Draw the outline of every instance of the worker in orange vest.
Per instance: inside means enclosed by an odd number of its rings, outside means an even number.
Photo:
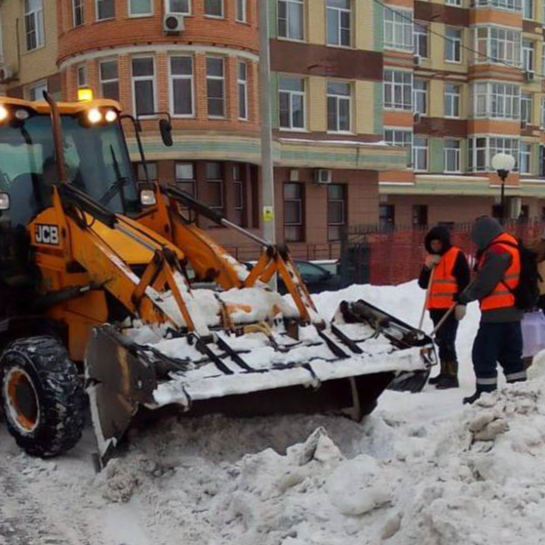
[[[454,303],[455,296],[463,291],[469,283],[470,277],[470,270],[467,259],[461,249],[452,245],[448,229],[442,226],[438,226],[431,229],[425,237],[425,247],[428,253],[419,278],[419,284],[421,288],[428,289],[426,307],[435,326],[439,323]],[[439,349],[440,365],[440,374],[430,379],[430,384],[434,384],[437,389],[446,389],[458,387],[458,362],[455,343],[459,321],[464,318],[466,309],[464,305],[458,305],[437,331],[436,340]]]
[[[506,232],[496,220],[485,215],[476,220],[472,229],[471,238],[478,250],[477,254],[476,279],[455,299],[463,305],[478,299],[481,310],[481,320],[478,332],[473,345],[472,356],[476,379],[476,390],[473,395],[464,399],[464,403],[473,403],[485,392],[493,392],[497,387],[497,362],[501,365],[508,383],[526,381],[526,374],[522,358],[523,344],[521,326],[523,311],[516,307],[513,293],[519,282],[521,263],[517,240]]]

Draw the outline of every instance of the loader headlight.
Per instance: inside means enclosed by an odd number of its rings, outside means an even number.
[[[23,121],[27,120],[30,116],[30,114],[27,110],[23,109],[17,109],[15,113],[15,118],[19,120],[19,121]]]
[[[0,122],[3,122],[8,119],[9,116],[9,112],[4,106],[0,105]]]
[[[117,112],[114,110],[108,110],[105,115],[105,120],[109,123],[111,123],[117,120],[118,116]]]
[[[155,193],[153,190],[148,189],[144,189],[140,191],[140,201],[143,206],[152,206],[156,204],[156,200]]]
[[[10,208],[10,197],[8,193],[1,192],[0,195],[0,211],[8,211]]]
[[[103,118],[102,112],[97,108],[93,108],[88,111],[87,116],[88,121],[92,124],[96,124],[100,122]]]

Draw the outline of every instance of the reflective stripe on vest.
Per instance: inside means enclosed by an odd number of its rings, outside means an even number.
[[[433,279],[427,303],[427,309],[449,309],[453,303],[453,296],[458,292],[458,287],[456,279],[453,275],[453,271],[458,255],[462,251],[458,248],[452,247],[443,255],[433,271]]]
[[[491,247],[499,244],[505,251],[509,252],[512,258],[511,263],[504,276],[504,280],[497,284],[495,288],[491,294],[480,301],[480,306],[482,311],[513,307],[515,304],[515,296],[510,292],[517,287],[519,281],[521,265],[520,262],[520,254],[518,249],[506,244],[502,245],[501,242],[507,242],[518,245],[517,240],[506,232],[498,237],[491,243]],[[479,269],[481,268],[489,248],[483,255],[479,264]]]

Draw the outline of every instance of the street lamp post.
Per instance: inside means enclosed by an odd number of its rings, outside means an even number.
[[[515,158],[511,155],[504,153],[497,153],[492,159],[492,167],[496,170],[501,181],[501,197],[500,206],[501,210],[500,215],[500,221],[503,226],[505,218],[505,181],[509,174],[514,168],[516,163]]]

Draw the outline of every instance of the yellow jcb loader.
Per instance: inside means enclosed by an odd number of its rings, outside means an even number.
[[[88,396],[101,465],[106,463],[141,407],[148,410],[176,404],[191,415],[214,411],[244,415],[293,412],[343,411],[358,420],[373,410],[381,393],[399,373],[427,374],[436,357],[430,337],[365,302],[342,302],[332,322],[321,318],[286,248],[275,246],[235,225],[177,188],[149,184],[141,188],[134,180],[117,102],[105,100],[76,103],[55,103],[46,93],[44,101],[30,102],[0,96],[0,393],[8,429],[20,446],[30,454],[45,457],[57,455],[73,447],[81,437],[85,400]],[[240,231],[263,246],[262,257],[250,272],[185,216],[180,206]],[[290,294],[283,298],[266,284],[275,274],[281,276]],[[192,289],[188,268],[201,280],[216,282],[218,289]],[[162,124],[164,142],[169,145],[168,125]]]

